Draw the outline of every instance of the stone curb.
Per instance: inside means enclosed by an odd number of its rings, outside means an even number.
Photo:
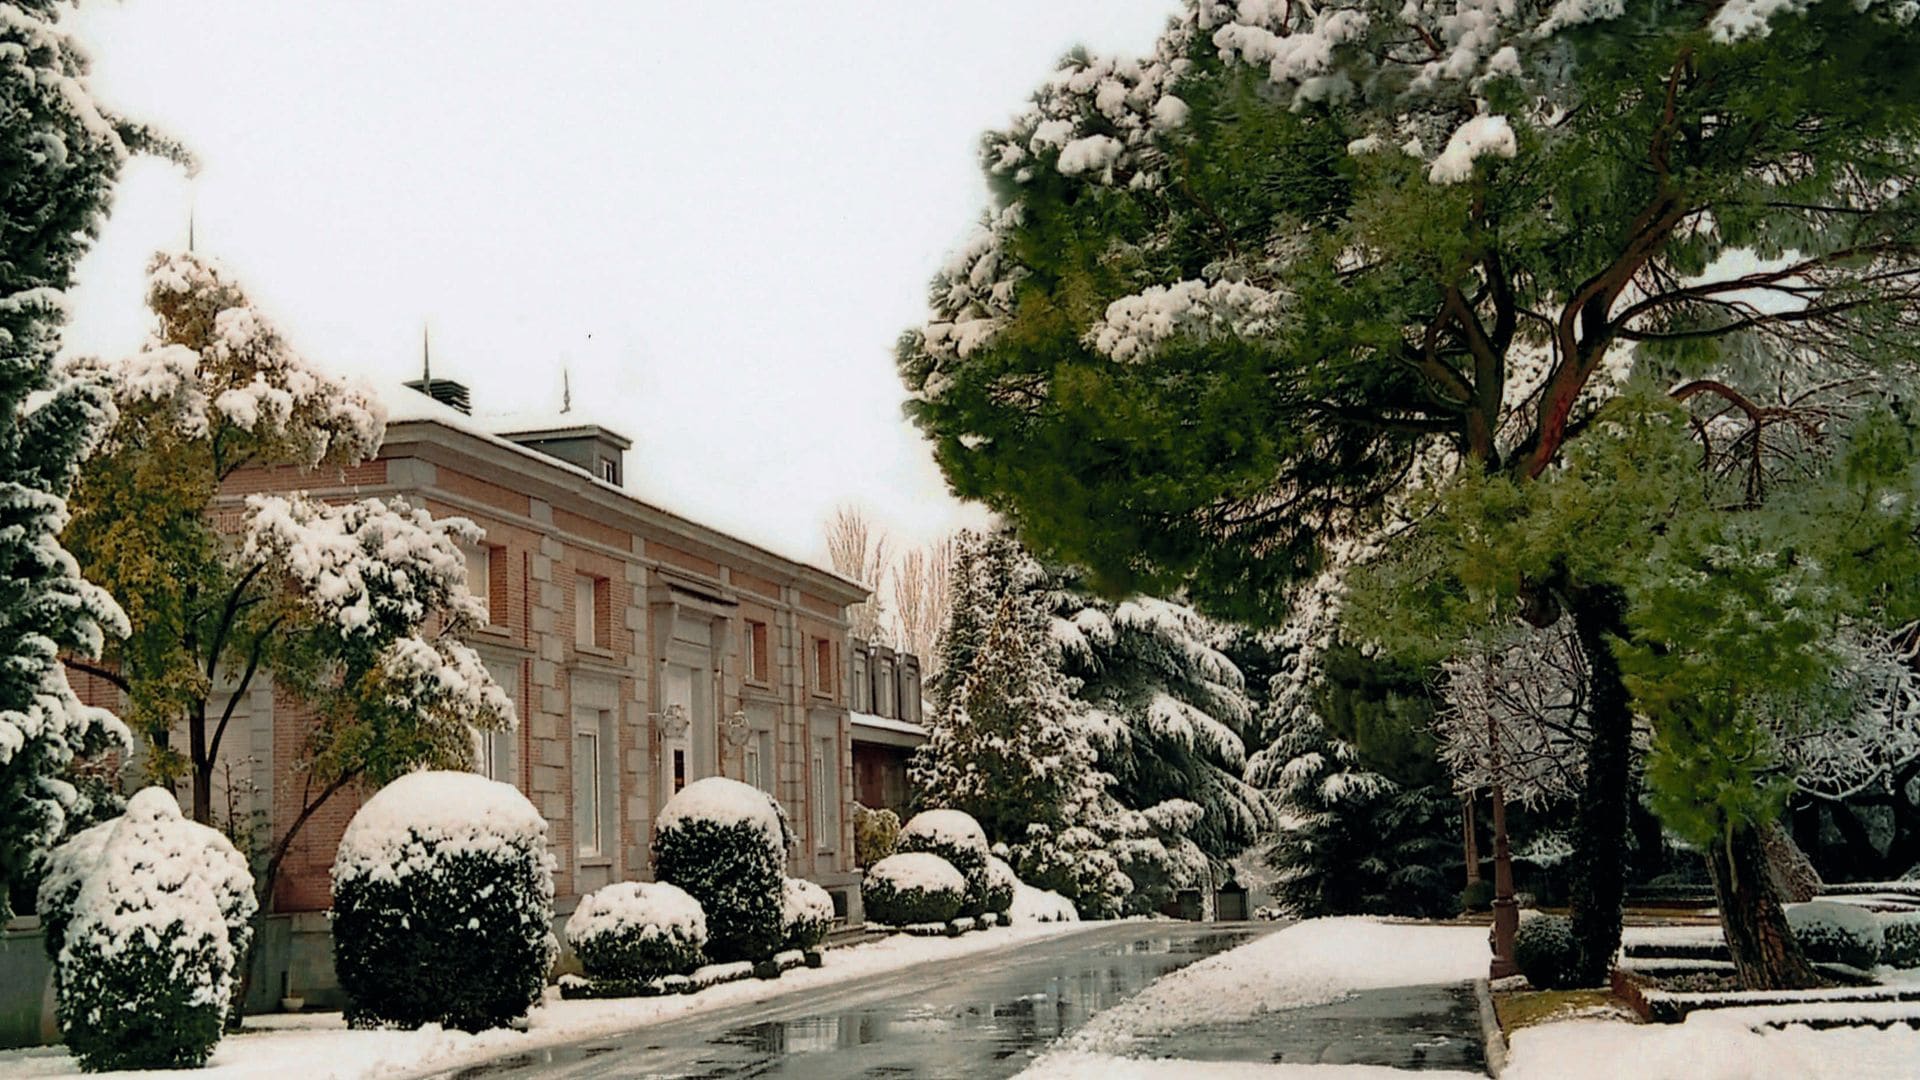
[[[1480,979],[1473,982],[1483,1033],[1486,1065],[1489,1076],[1499,1078],[1507,1064],[1508,1048],[1491,999],[1489,982],[1485,979]]]

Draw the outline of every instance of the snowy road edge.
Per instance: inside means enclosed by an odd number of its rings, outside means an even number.
[[[1507,1067],[1508,1047],[1491,998],[1489,982],[1485,978],[1474,980],[1473,986],[1478,1006],[1485,1045],[1484,1054],[1488,1075],[1497,1079]]]

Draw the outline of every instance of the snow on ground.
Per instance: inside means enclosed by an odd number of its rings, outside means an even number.
[[[1088,1053],[1064,1053],[1047,1056],[1044,1075],[1030,1071],[1027,1076],[1043,1075],[1049,1080],[1229,1080],[1423,1080],[1485,1080],[1484,1074],[1453,1071],[1422,1071],[1415,1073],[1387,1066],[1210,1062],[1164,1059],[1143,1060]]]
[[[433,1068],[452,1068],[540,1047],[624,1031],[700,1012],[728,1008],[779,996],[1070,933],[1101,924],[1047,924],[999,928],[954,939],[897,936],[844,949],[828,949],[822,969],[794,969],[776,980],[748,980],[724,984],[695,994],[633,999],[562,1001],[550,987],[546,1002],[530,1014],[530,1031],[497,1030],[474,1035],[445,1031],[433,1024],[417,1031],[347,1030],[339,1012],[249,1017],[250,1031],[223,1039],[205,1070],[83,1074],[94,1077],[211,1080],[284,1079],[292,1068],[305,1080],[358,1080]],[[0,1076],[15,1080],[81,1076],[76,1061],[59,1046],[0,1052]]]
[[[1843,1028],[1819,1031],[1803,1026],[1762,1033],[1709,1011],[1692,1015],[1682,1024],[1639,1024],[1587,1021],[1552,1023],[1515,1032],[1503,1080],[1640,1080],[1651,1077],[1685,1077],[1689,1080],[1768,1080],[1785,1077],[1838,1080],[1913,1077],[1920,1068],[1920,1032],[1901,1026],[1889,1029]]]
[[[1485,976],[1489,955],[1485,928],[1391,923],[1356,917],[1313,919],[1197,962],[1157,980],[1139,994],[1093,1017],[1081,1030],[1061,1040],[1023,1075],[1036,1078],[1068,1075],[1105,1076],[1291,1076],[1277,1066],[1219,1066],[1215,1063],[1123,1060],[1130,1046],[1140,1040],[1171,1034],[1196,1025],[1245,1022],[1271,1011],[1324,1004],[1357,990],[1468,981]],[[1365,1071],[1337,1073],[1344,1076],[1367,1076]]]

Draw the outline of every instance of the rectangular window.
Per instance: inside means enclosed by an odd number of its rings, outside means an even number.
[[[837,850],[839,841],[838,757],[834,738],[815,738],[811,757],[810,780],[812,811],[812,830],[816,852],[831,853]]]
[[[768,683],[770,676],[770,650],[767,623],[748,619],[746,626],[746,644],[747,677],[751,682]]]
[[[762,761],[758,735],[750,735],[743,751],[743,781],[753,787],[765,790],[766,786],[762,774]]]
[[[575,802],[574,822],[577,853],[584,858],[598,857],[603,850],[601,833],[602,805],[600,742],[598,731],[582,729],[575,732],[574,776]]]
[[[517,731],[512,729],[493,731],[475,731],[478,750],[476,770],[491,779],[518,786],[518,772],[516,756],[517,742]],[[484,661],[489,673],[508,698],[518,704],[519,666],[517,662]]]
[[[609,483],[618,486],[621,482],[619,462],[609,458],[599,458],[599,470],[600,478]]]
[[[813,644],[814,689],[816,693],[825,696],[833,696],[835,685],[833,655],[833,642],[829,639],[816,639]]]
[[[575,638],[577,646],[594,647],[602,645],[600,630],[600,605],[602,597],[599,580],[589,575],[578,574],[575,583]]]
[[[617,802],[618,779],[614,771],[618,752],[613,710],[596,708],[589,705],[575,705],[573,773],[575,846],[580,859],[607,859],[615,852],[618,836],[614,813]]]
[[[486,614],[485,623],[491,625],[494,621],[491,603],[492,599],[491,567],[493,555],[493,549],[483,544],[471,544],[461,543],[460,548],[465,562],[467,591],[477,602]]]

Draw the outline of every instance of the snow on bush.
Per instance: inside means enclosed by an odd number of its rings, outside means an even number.
[[[941,857],[927,852],[906,852],[883,859],[867,870],[862,885],[862,897],[869,919],[878,923],[895,926],[948,922],[960,914],[969,886],[962,873]]]
[[[137,793],[90,858],[82,848],[68,852],[56,892],[65,892],[71,879],[80,881],[64,923],[57,964],[58,1016],[65,1041],[86,1070],[195,1067],[204,1063],[220,1038],[232,993],[233,969],[242,956],[229,936],[229,911],[243,921],[253,916],[252,878],[244,877],[245,904],[232,901],[232,845],[209,843],[210,830],[184,819],[171,793],[155,786]],[[237,873],[247,875],[243,860]]]
[[[784,863],[790,833],[773,798],[752,786],[722,777],[709,777],[690,784],[668,801],[657,817],[653,851],[655,875],[682,888],[700,903],[708,918],[708,955],[718,963],[767,959],[781,947],[785,931],[783,923]]]
[[[348,997],[347,1020],[357,1026],[384,1023],[411,1029],[430,1022],[470,1032],[506,1025],[538,1001],[557,947],[551,931],[553,880],[544,819],[514,787],[466,772],[418,771],[382,788],[360,808],[345,831],[332,869],[334,958],[339,982]]]
[[[1905,969],[1920,968],[1920,913],[1904,912],[1882,916],[1881,921],[1883,944],[1880,962],[1890,967]]]
[[[935,809],[919,813],[907,822],[900,835],[898,850],[903,853],[922,852],[937,855],[961,873],[967,884],[960,915],[976,916],[987,911],[989,846],[984,831],[973,817],[961,811],[949,809]]]
[[[621,882],[601,888],[583,898],[565,924],[566,938],[589,977],[638,982],[673,974],[686,975],[701,966],[707,935],[706,917],[698,902],[683,890],[669,883]]]
[[[1571,921],[1563,916],[1531,913],[1521,920],[1516,933],[1514,951],[1515,961],[1521,972],[1535,988],[1544,990],[1574,988],[1579,969],[1579,944],[1573,933]]]
[[[987,861],[986,912],[996,916],[1004,916],[1010,911],[1019,882],[1012,868],[1003,860],[996,856],[989,856]]]
[[[1884,945],[1884,936],[1879,920],[1872,912],[1853,904],[1817,900],[1812,902],[1786,905],[1788,923],[1809,959],[1815,962],[1837,963],[1868,971],[1879,963]]]
[[[1077,922],[1080,918],[1072,902],[1056,892],[1036,888],[1016,879],[1007,916],[1010,924],[1021,923]]]
[[[832,899],[825,889],[812,881],[788,877],[783,884],[782,916],[785,949],[807,950],[819,947],[826,939],[834,918]]]
[[[48,854],[45,870],[38,886],[36,907],[41,919],[44,944],[49,958],[57,960],[63,945],[66,927],[74,915],[75,905],[87,877],[98,863],[119,818],[111,818],[75,834]]]

